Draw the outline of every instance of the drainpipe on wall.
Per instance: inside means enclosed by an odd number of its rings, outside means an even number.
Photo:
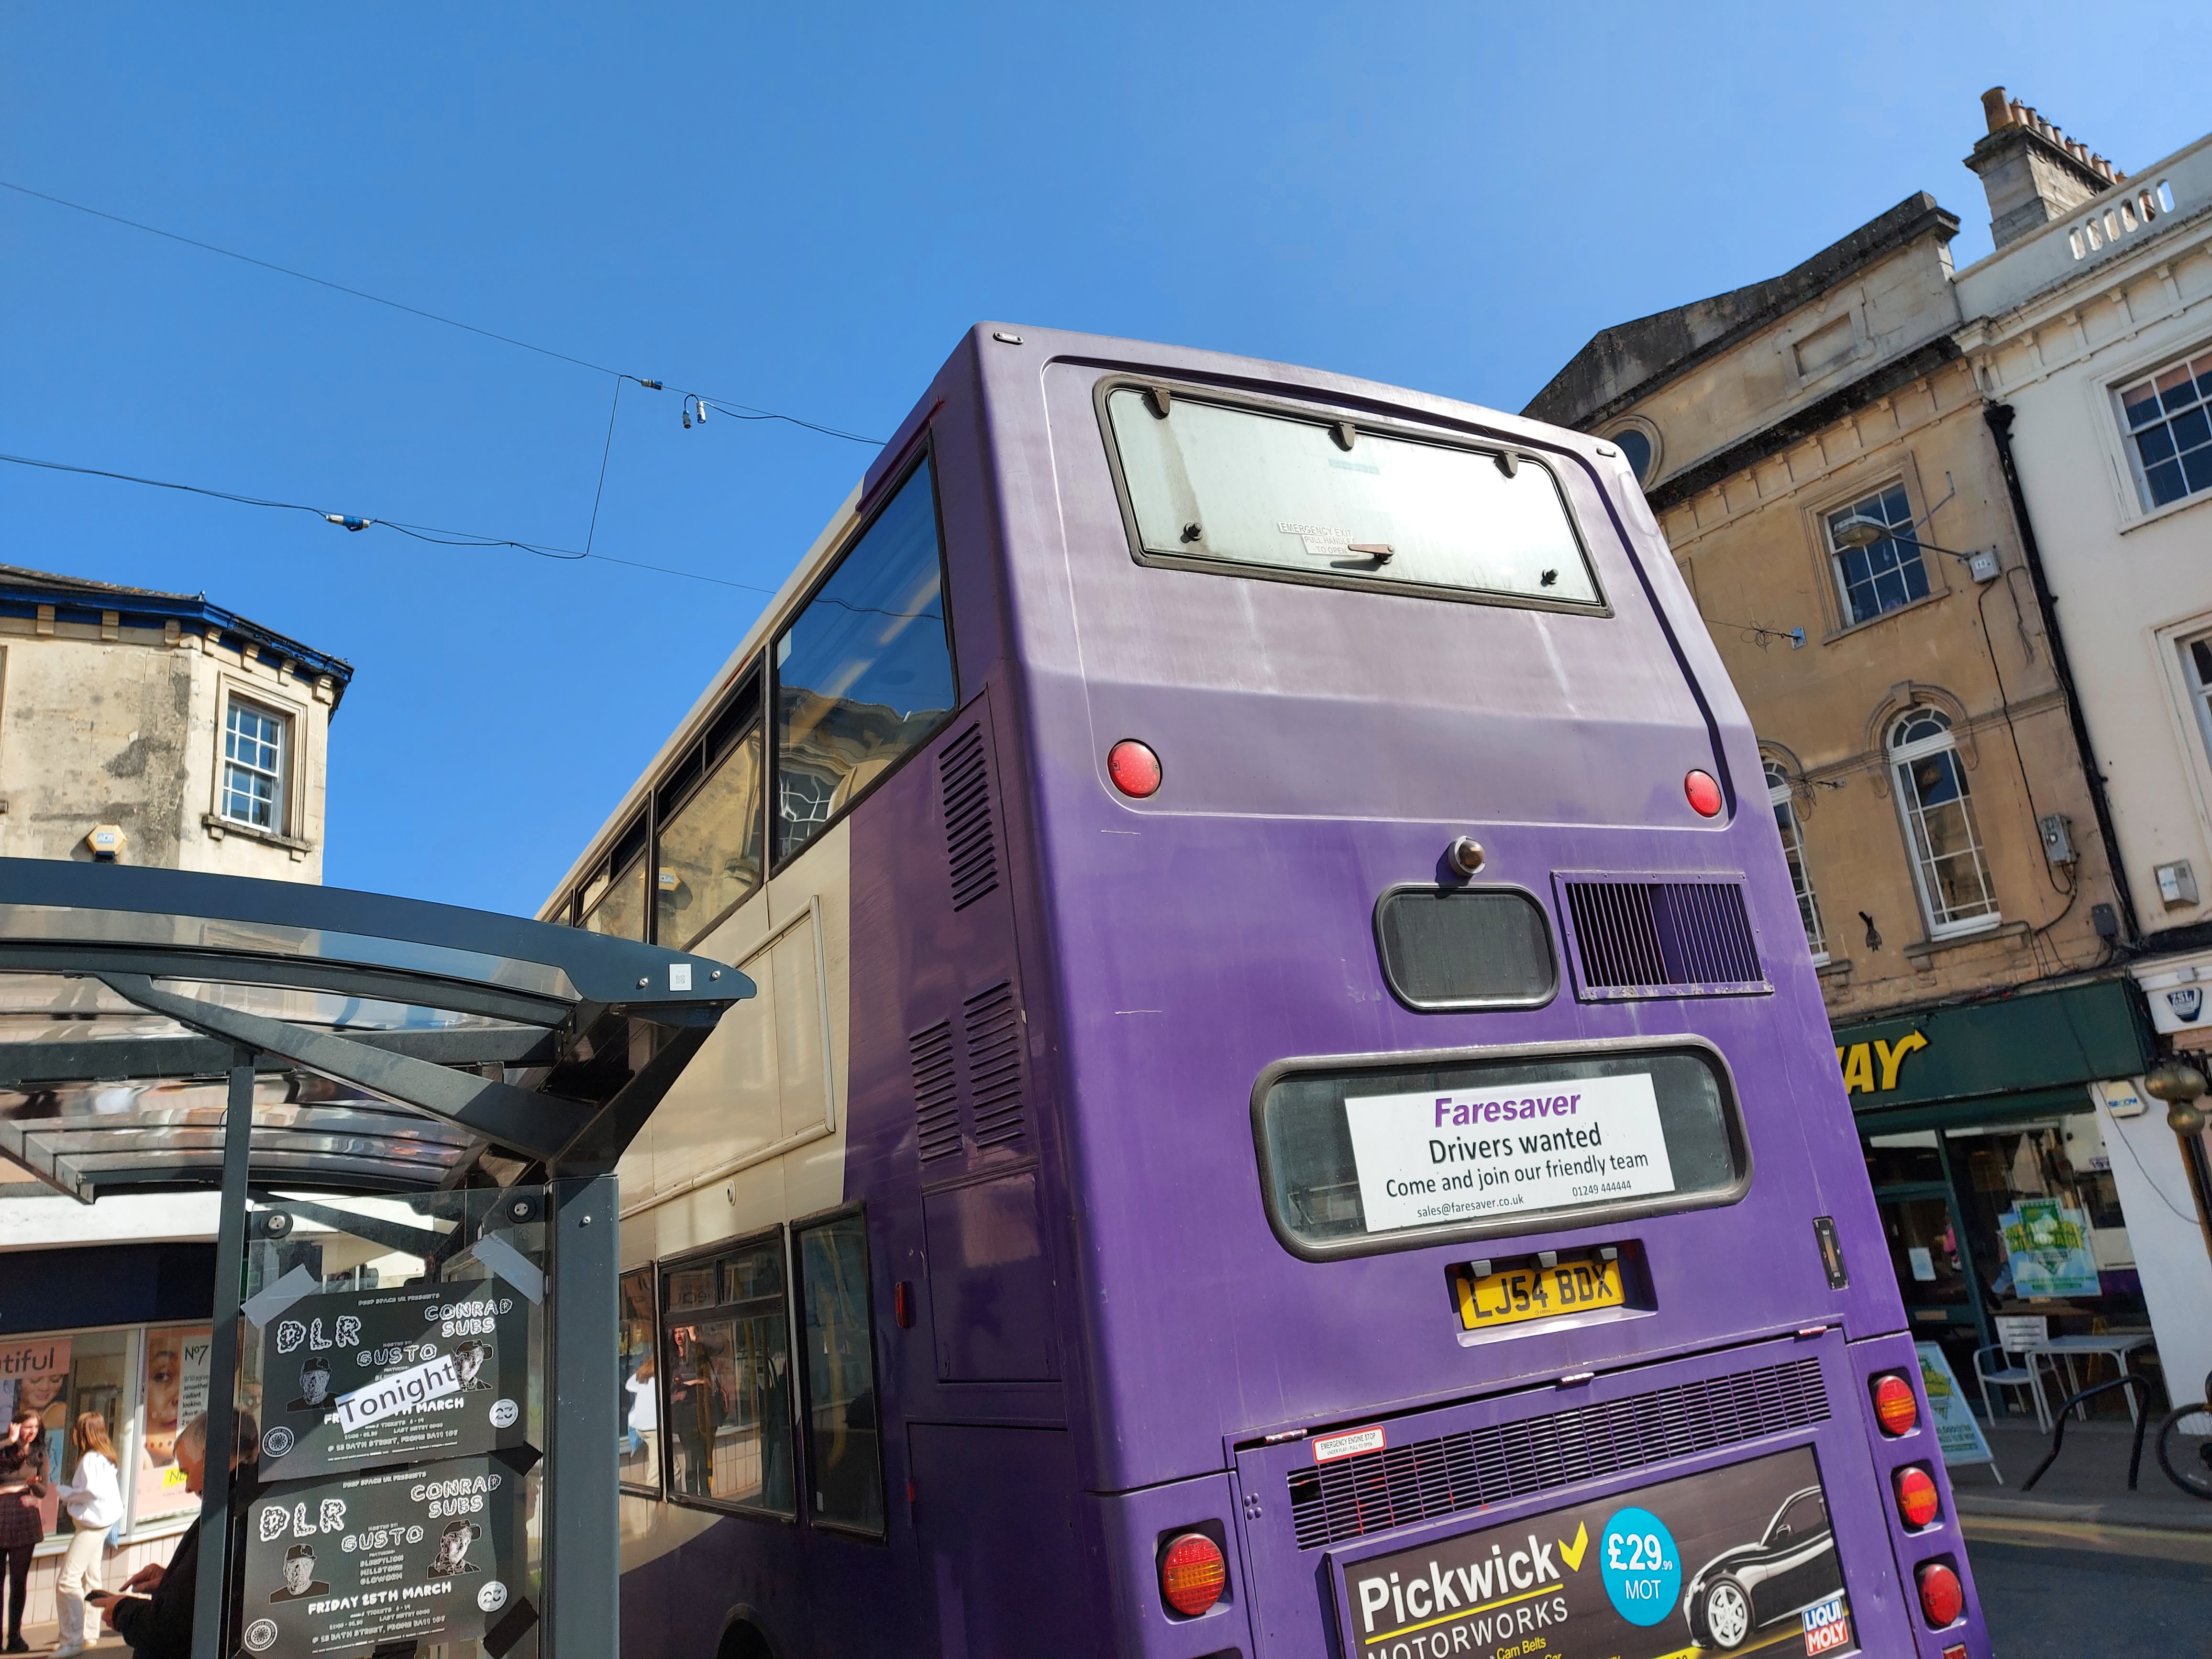
[[[2137,943],[2142,936],[2126,868],[2120,852],[2104,777],[2088,731],[2056,614],[2056,602],[2047,581],[2039,545],[2016,468],[2011,434],[2016,411],[2008,404],[1985,404],[1984,417],[1994,441],[2021,539],[2026,563],[2092,801],[2093,810],[2121,910],[2127,943]]]

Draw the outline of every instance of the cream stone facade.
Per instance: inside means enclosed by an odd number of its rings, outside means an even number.
[[[325,832],[325,764],[330,722],[352,672],[347,665],[191,595],[166,594],[0,566],[0,857],[117,861],[283,880],[320,881]]]
[[[1646,493],[1758,728],[1801,885],[1801,902],[1832,1014],[1837,1019],[2095,968],[2112,956],[2098,925],[2118,920],[2107,861],[1978,386],[1954,338],[1961,320],[1947,246],[1959,222],[1926,195],[1917,195],[1779,279],[1602,333],[1526,410],[1614,438],[1636,459],[1635,433],[1650,447]],[[1950,841],[1927,841],[1928,803],[1901,797],[1899,726],[1915,710],[1932,710],[1947,726],[1965,801]],[[1898,517],[1899,492],[1913,533],[1892,544],[1917,570],[1880,592],[1853,585],[1833,526],[1870,501]],[[2065,860],[2051,857],[2039,820],[2064,818]],[[1990,556],[1987,578],[1936,546]]]

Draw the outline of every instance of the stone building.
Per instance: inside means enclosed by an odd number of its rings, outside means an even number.
[[[205,599],[0,566],[0,857],[102,860],[315,883],[323,872],[327,732],[353,672],[348,665]],[[204,1403],[215,1267],[215,1194],[143,1194],[84,1206],[38,1182],[0,1153],[0,1405],[43,1407],[51,1468],[64,1474],[74,1466],[65,1432],[76,1412],[100,1412],[121,1454],[125,1511],[118,1547],[105,1556],[105,1581],[111,1589],[140,1566],[166,1559],[198,1507],[171,1453],[176,1431]],[[50,1499],[29,1576],[29,1621],[55,1618],[54,1583],[70,1527]],[[81,1001],[58,1007],[34,988],[29,1006],[0,1006],[0,1018],[36,1032],[70,1033]],[[0,1086],[0,1150],[9,1118],[38,1085]],[[95,1003],[112,994],[80,980],[67,995]]]
[[[118,860],[276,879],[319,881],[322,872],[327,729],[352,674],[350,665],[194,595],[161,592],[0,566],[0,857]]]
[[[1527,414],[1609,438],[1632,465],[1761,737],[1770,803],[1790,867],[1903,1296],[1916,1326],[1941,1345],[1970,1393],[1976,1352],[1996,1341],[1998,1315],[2042,1316],[2051,1332],[2091,1334],[2150,1322],[2182,1364],[2196,1364],[2197,1319],[2148,1291],[2130,1223],[2153,1200],[2146,1188],[2125,1204],[2113,1176],[2124,1128],[2108,1103],[2135,1101],[2157,1045],[2127,964],[2143,947],[2112,801],[2068,647],[2013,451],[2017,416],[1981,373],[1984,272],[2136,196],[2141,186],[1997,88],[1984,99],[1987,131],[1966,162],[1984,182],[1997,253],[1958,272],[1948,252],[1959,219],[1920,192],[1777,277],[1601,331],[1528,405]],[[2039,1231],[2067,1242],[2057,1255],[2024,1242]],[[2146,1230],[2162,1253],[2169,1229]]]

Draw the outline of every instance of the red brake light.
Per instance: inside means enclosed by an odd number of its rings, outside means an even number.
[[[1938,1490],[1925,1468],[1915,1466],[1900,1470],[1896,1479],[1896,1495],[1899,1513],[1908,1526],[1917,1529],[1926,1527],[1936,1518],[1939,1507]]]
[[[1885,1434],[1898,1437],[1917,1427],[1918,1404],[1910,1384],[1901,1374],[1891,1373],[1879,1377],[1874,1384],[1873,1397],[1876,1417]]]
[[[1940,1629],[1957,1621],[1964,1609],[1963,1587],[1955,1571],[1941,1561],[1922,1565],[1917,1574],[1920,1600],[1923,1613],[1930,1627]]]
[[[1193,1617],[1204,1613],[1215,1606],[1226,1587],[1226,1565],[1220,1547],[1207,1535],[1194,1532],[1176,1536],[1162,1557],[1159,1570],[1163,1597],[1170,1607],[1180,1614]]]
[[[1137,799],[1150,798],[1160,787],[1163,778],[1162,765],[1157,755],[1145,743],[1126,738],[1113,744],[1107,760],[1109,776],[1115,787],[1126,795]]]
[[[1685,778],[1685,796],[1695,811],[1704,817],[1715,817],[1722,811],[1723,804],[1721,789],[1717,781],[1708,773],[1701,769],[1692,769]]]

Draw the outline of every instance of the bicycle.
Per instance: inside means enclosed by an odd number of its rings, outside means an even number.
[[[2156,1446],[2158,1462],[2170,1480],[2192,1496],[2212,1501],[2212,1374],[2207,1374],[2205,1390],[2207,1399],[2178,1407],[2161,1420]]]

